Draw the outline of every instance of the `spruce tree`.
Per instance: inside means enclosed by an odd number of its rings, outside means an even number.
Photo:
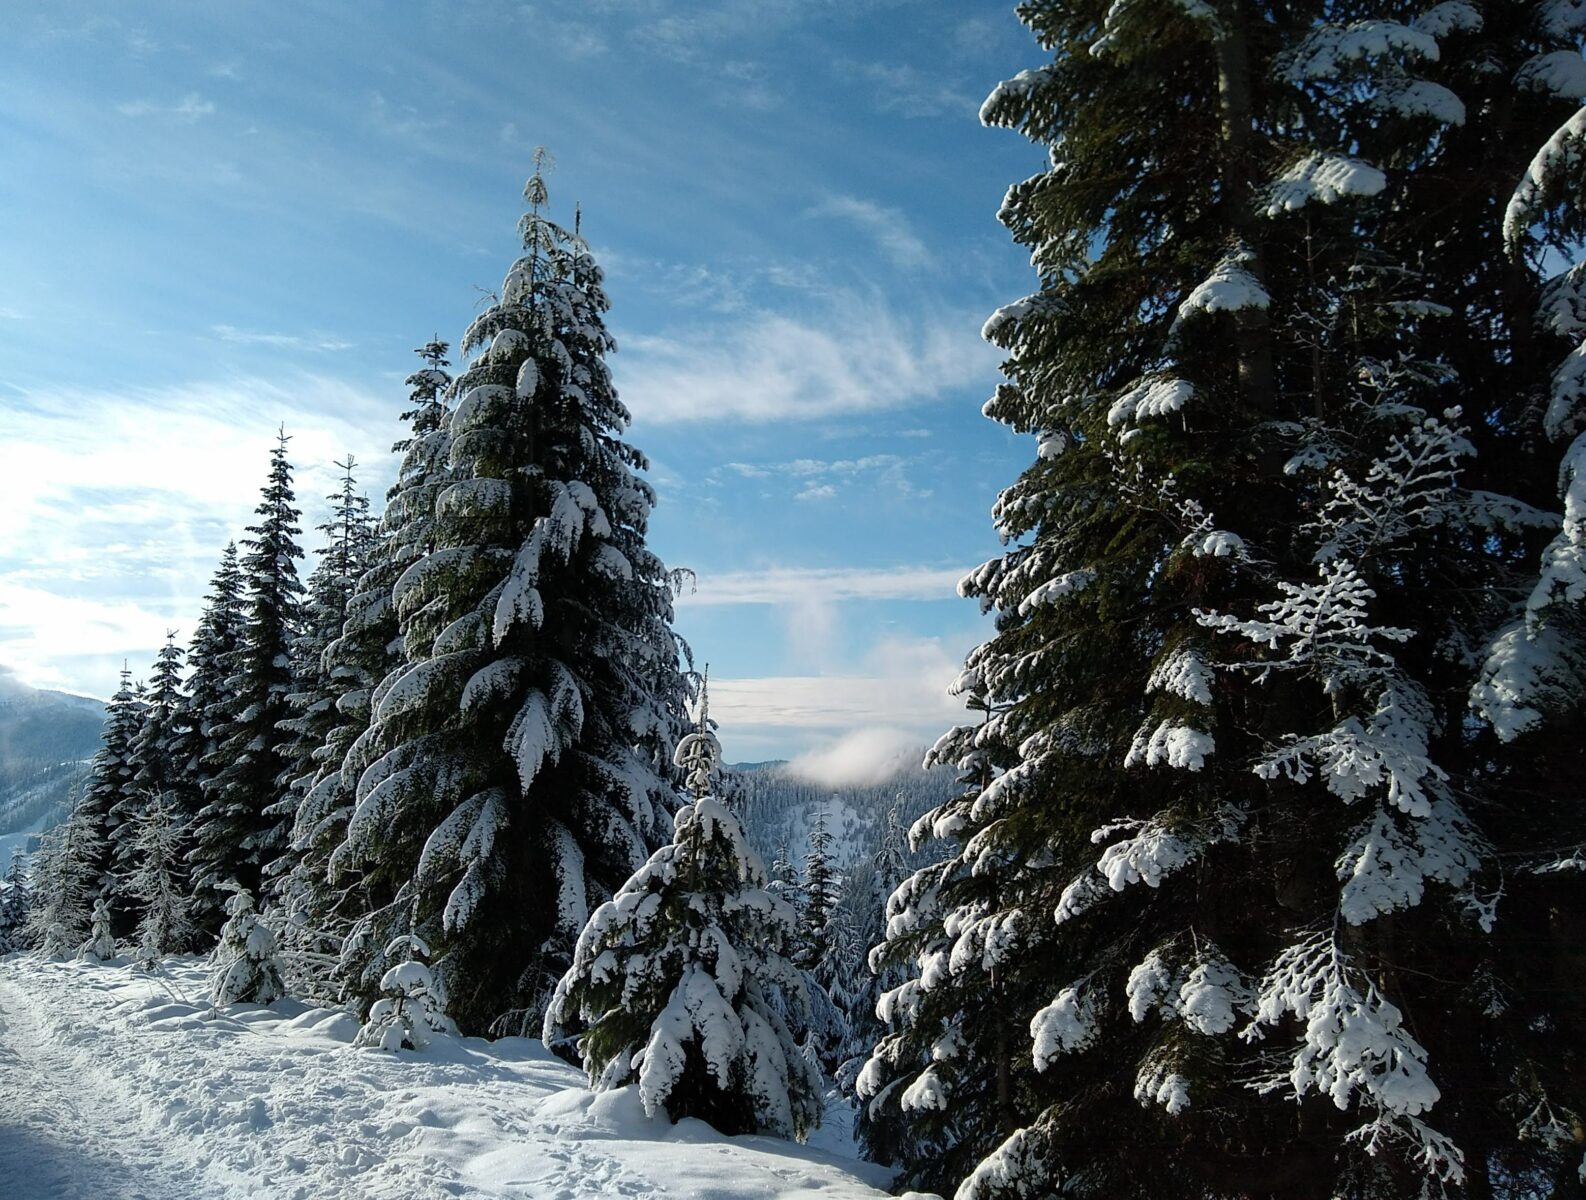
[[[137,924],[138,891],[131,881],[139,866],[137,846],[141,812],[158,796],[179,811],[194,812],[196,796],[187,770],[196,746],[181,675],[183,653],[168,631],[166,643],[157,657],[132,749],[135,771],[130,787],[111,814],[116,823],[110,837],[118,932],[125,935]]]
[[[12,858],[5,877],[0,880],[0,955],[27,948],[28,940],[25,930],[32,905],[32,891],[25,853],[19,848],[13,850]]]
[[[24,933],[27,940],[45,958],[61,958],[73,953],[89,933],[91,912],[101,878],[93,865],[103,858],[103,840],[99,824],[86,813],[75,808],[70,818],[42,834],[40,847],[33,858],[31,873],[32,900]]]
[[[544,182],[537,173],[527,188],[530,210],[522,224],[526,253],[509,270],[500,296],[469,327],[462,349],[476,355],[453,386],[461,399],[448,425],[450,479],[436,500],[430,543],[392,588],[405,662],[373,691],[371,727],[348,752],[342,779],[356,779],[355,808],[332,867],[357,871],[368,910],[347,940],[343,977],[350,992],[369,999],[389,964],[381,950],[401,933],[415,932],[431,947],[455,1017],[466,1030],[535,1026],[589,912],[646,859],[671,811],[670,756],[685,693],[671,621],[672,579],[643,541],[654,494],[638,475],[646,460],[620,438],[629,416],[616,398],[604,357],[611,350],[600,271],[580,238],[546,219]]]
[[[335,725],[326,733],[317,776],[298,806],[291,835],[293,863],[285,888],[287,940],[297,962],[335,960],[355,919],[367,910],[366,896],[349,855],[335,856],[344,843],[362,762],[361,754],[348,753],[370,729],[372,691],[402,662],[400,630],[391,597],[395,581],[431,546],[435,500],[448,475],[445,392],[450,382],[447,344],[435,340],[416,350],[425,364],[408,379],[410,408],[402,414],[412,432],[393,446],[403,457],[382,518],[372,536],[367,566],[350,598],[342,632],[324,651],[328,672],[338,688]],[[316,964],[315,979],[302,982],[317,987],[324,972]]]
[[[637,1083],[646,1112],[704,1119],[723,1133],[765,1133],[801,1139],[820,1121],[820,1081],[795,1042],[797,1019],[806,1013],[802,974],[787,958],[795,928],[794,910],[768,893],[766,871],[733,813],[711,794],[720,747],[702,716],[698,729],[678,744],[678,763],[692,780],[693,800],[676,814],[674,837],[593,914],[578,940],[572,965],[558,985],[545,1016],[543,1037],[549,1047],[575,1046],[597,1091]],[[795,1015],[792,1029],[783,1015]]]
[[[194,733],[187,746],[188,756],[178,766],[194,790],[182,798],[191,806],[182,809],[185,820],[195,819],[216,772],[216,761],[225,722],[233,704],[232,680],[237,676],[246,625],[243,597],[243,579],[235,543],[227,543],[215,572],[188,655],[187,722]]]
[[[136,901],[139,917],[136,932],[138,962],[149,967],[165,956],[188,951],[196,939],[197,930],[192,920],[185,863],[187,840],[178,805],[162,792],[145,805],[136,818],[136,834],[132,846],[133,868],[126,882],[126,892]]]
[[[445,1015],[446,997],[444,989],[426,963],[430,951],[421,940],[406,934],[397,944],[386,948],[386,956],[397,960],[381,979],[381,997],[371,1006],[367,1019],[355,1038],[355,1045],[392,1051],[403,1049],[423,1050],[435,1034],[456,1034],[455,1024]]]
[[[78,846],[92,849],[93,857],[82,865],[95,881],[93,894],[120,898],[113,871],[114,850],[121,840],[121,827],[138,810],[140,792],[135,781],[139,770],[137,739],[146,709],[133,688],[130,670],[124,665],[119,688],[108,703],[100,747],[91,762],[88,777],[75,810],[82,820],[92,826],[96,835],[91,841],[80,840]]]
[[[803,946],[800,956],[801,965],[809,968],[819,961],[824,949],[822,939],[836,896],[837,885],[830,859],[832,837],[826,827],[826,810],[822,809],[817,812],[809,837],[808,848],[804,857],[804,871],[800,893],[800,910]]]
[[[308,900],[301,890],[309,885],[301,874],[293,875],[303,852],[295,836],[299,811],[318,781],[341,766],[331,739],[344,720],[337,703],[355,684],[354,670],[327,657],[328,648],[341,638],[350,603],[369,564],[375,538],[366,497],[357,490],[351,455],[336,464],[343,472],[340,490],[328,497],[332,506],[329,519],[317,528],[325,537],[316,566],[308,580],[301,624],[294,637],[292,653],[293,692],[287,697],[293,715],[282,722],[280,753],[286,765],[277,781],[278,799],[265,814],[275,823],[270,839],[283,850],[265,869],[273,898],[289,916],[288,942],[303,934]]]
[[[250,527],[240,565],[245,592],[242,639],[220,721],[212,728],[217,746],[204,765],[215,773],[205,781],[204,807],[197,819],[192,854],[194,888],[212,904],[216,896],[236,885],[256,894],[264,865],[273,857],[275,824],[265,813],[276,798],[277,781],[284,767],[277,728],[290,714],[287,698],[292,690],[290,653],[302,588],[297,576],[297,518],[287,452],[288,437],[282,432],[271,455],[271,469],[257,509],[259,524]]]
[[[994,90],[981,115],[1052,149],[1049,169],[1010,190],[1000,216],[1031,253],[1041,290],[993,316],[985,333],[1010,355],[987,414],[1037,438],[1036,460],[994,510],[1009,550],[962,583],[996,618],[996,635],[971,655],[958,686],[980,718],[943,737],[930,758],[960,767],[967,789],[915,826],[939,852],[894,892],[877,966],[911,971],[881,1002],[889,1026],[859,1085],[897,1132],[906,1178],[973,1200],[1052,1193],[1360,1197],[1495,1184],[1490,1108],[1496,1061],[1472,1063],[1471,1029],[1492,999],[1463,967],[1518,930],[1493,924],[1498,862],[1477,819],[1496,800],[1464,711],[1470,644],[1535,519],[1497,466],[1478,489],[1468,481],[1484,412],[1440,349],[1446,277],[1428,270],[1407,217],[1430,198],[1444,135],[1471,115],[1452,91],[1424,73],[1480,19],[1467,4],[1444,5],[1413,25],[1395,5],[1073,4],[1032,0],[1019,10],[1055,58]]]

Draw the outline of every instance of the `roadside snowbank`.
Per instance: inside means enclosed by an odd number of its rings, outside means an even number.
[[[0,961],[0,1181],[8,1200],[356,1200],[523,1197],[544,1200],[689,1197],[698,1200],[880,1200],[889,1172],[873,1165],[770,1138],[721,1136],[703,1122],[646,1119],[634,1088],[596,1095],[582,1088],[583,1075],[530,1040],[439,1039],[425,1052],[360,1050],[350,1045],[357,1023],[345,1014],[284,1000],[269,1008],[240,1005],[208,1017],[204,961],[175,958],[155,977],[120,963],[43,962],[15,954]]]

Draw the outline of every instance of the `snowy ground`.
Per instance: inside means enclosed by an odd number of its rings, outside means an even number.
[[[521,1197],[542,1200],[690,1197],[694,1200],[880,1200],[888,1172],[832,1153],[768,1138],[725,1138],[700,1121],[647,1120],[632,1088],[597,1096],[581,1088],[583,1075],[529,1040],[440,1039],[425,1053],[361,1050],[349,1045],[357,1024],[344,1014],[287,1001],[268,1008],[241,1005],[211,1019],[203,998],[207,982],[202,959],[178,959],[153,978],[122,964],[52,963],[15,955],[0,960],[0,1192],[9,1200],[346,1200]]]

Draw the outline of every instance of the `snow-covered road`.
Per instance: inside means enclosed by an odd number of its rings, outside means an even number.
[[[119,964],[54,963],[15,955],[0,961],[0,1192],[10,1200],[420,1200],[511,1197],[570,1200],[616,1197],[706,1200],[880,1200],[887,1173],[880,1168],[768,1138],[724,1138],[701,1122],[645,1119],[633,1088],[597,1096],[583,1089],[581,1074],[527,1039],[438,1039],[428,1051],[391,1053],[352,1048],[355,1023],[346,1015],[284,1001],[269,1009],[242,1005],[211,1019],[204,1000],[205,974],[200,959],[175,960],[156,978]]]

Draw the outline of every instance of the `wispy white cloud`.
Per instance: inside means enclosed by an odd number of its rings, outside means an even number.
[[[785,753],[790,746],[796,755],[817,751],[816,766],[851,774],[878,769],[907,742],[923,748],[963,716],[962,702],[945,691],[961,669],[962,657],[974,640],[970,635],[950,644],[939,638],[894,639],[881,642],[844,674],[711,679],[711,712],[719,721],[728,757],[743,760]]]
[[[730,462],[724,465],[727,471],[746,479],[767,480],[782,477],[802,482],[794,498],[800,500],[817,500],[835,497],[838,493],[838,482],[846,483],[862,476],[873,476],[884,486],[905,497],[928,497],[929,491],[916,488],[907,475],[908,460],[893,454],[878,454],[852,459],[827,460],[808,458],[777,462],[761,463]]]
[[[243,330],[227,324],[218,324],[211,327],[211,332],[221,340],[237,344],[270,346],[275,348],[325,351],[329,352],[346,350],[354,348],[354,343],[319,334],[307,335],[295,335],[272,332]]]
[[[814,317],[756,311],[737,321],[663,335],[629,335],[620,339],[624,352],[613,360],[613,372],[625,400],[640,422],[729,421],[793,421],[902,408],[927,403],[974,384],[988,386],[995,377],[997,355],[978,336],[981,319],[970,313],[934,312],[910,319],[881,304],[849,299]]]
[[[938,600],[956,597],[958,583],[970,567],[905,566],[889,568],[849,567],[817,568],[780,567],[717,573],[699,571],[696,590],[679,597],[679,605],[795,604],[813,592],[832,600]]]
[[[116,105],[116,111],[125,117],[136,118],[150,116],[169,116],[188,123],[193,123],[216,112],[216,104],[197,93],[188,93],[172,105],[145,99],[127,102]]]
[[[893,113],[906,118],[927,118],[945,115],[963,115],[977,113],[980,101],[955,82],[945,81],[939,76],[910,65],[872,63],[848,64],[851,72],[872,85],[876,105],[881,111]]]
[[[130,660],[136,674],[144,670],[170,629],[184,637],[191,631],[169,611],[130,601],[64,596],[53,590],[0,579],[0,652],[19,678],[31,685],[104,696],[114,689],[114,672],[125,658]]]
[[[840,219],[854,224],[870,237],[894,264],[905,269],[921,269],[934,265],[934,260],[925,244],[913,231],[905,214],[900,210],[848,195],[833,195],[805,211],[807,217]]]
[[[393,404],[342,381],[305,373],[270,379],[242,378],[163,389],[22,391],[6,400],[6,437],[0,440],[0,576],[11,590],[0,598],[0,661],[12,662],[30,681],[103,694],[105,661],[157,648],[167,625],[190,626],[223,543],[239,535],[252,517],[276,427],[286,424],[305,531],[322,519],[337,473],[333,461],[351,450],[368,468],[360,482],[372,497],[381,495],[391,473],[388,451]]]
[[[0,320],[26,320],[28,316],[19,309],[9,306],[0,306]]]
[[[431,134],[444,127],[447,123],[443,118],[423,116],[415,106],[399,102],[395,103],[388,100],[383,93],[377,91],[371,94],[369,101],[369,121],[375,130],[385,136],[399,140],[423,142]]]
[[[761,479],[781,475],[805,478],[834,475],[849,476],[871,470],[892,468],[902,464],[903,460],[895,455],[883,454],[851,459],[827,460],[808,458],[766,463],[728,462],[725,468],[742,477]]]

